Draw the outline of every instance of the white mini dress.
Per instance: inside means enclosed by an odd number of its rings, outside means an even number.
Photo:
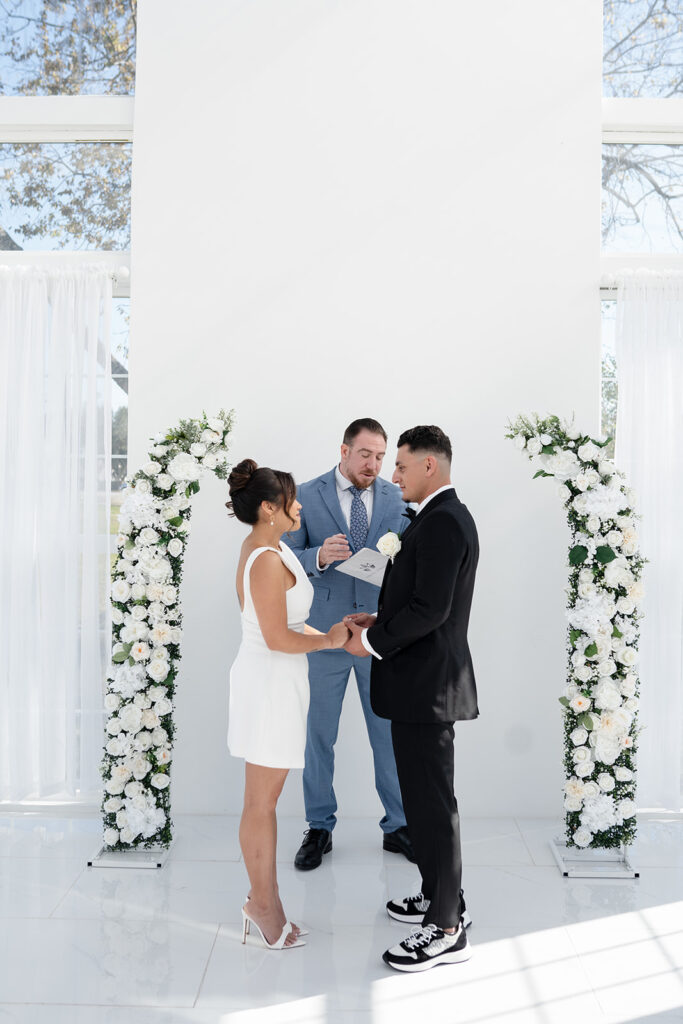
[[[279,548],[259,547],[250,554],[245,565],[243,578],[244,606],[241,617],[242,639],[238,653],[230,671],[228,746],[231,754],[257,765],[276,768],[303,768],[306,739],[306,727],[309,702],[308,660],[306,654],[291,654],[270,650],[267,646],[259,625],[250,591],[250,571],[255,560],[265,551],[276,551],[295,578],[296,584],[286,592],[287,624],[289,629],[302,633],[310,612],[314,590],[296,555],[283,544]]]

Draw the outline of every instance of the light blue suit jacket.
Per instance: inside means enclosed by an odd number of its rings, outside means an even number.
[[[321,572],[316,568],[317,552],[326,538],[338,533],[344,533],[352,547],[348,528],[337,495],[335,469],[298,487],[298,498],[302,505],[300,529],[282,538],[297,555],[314,588],[314,597],[308,624],[324,632],[346,615],[355,612],[376,613],[380,588],[335,570],[335,562]],[[374,482],[372,517],[365,546],[374,549],[380,537],[390,530],[400,533],[407,528],[408,520],[403,517],[406,507],[397,486],[379,477]]]

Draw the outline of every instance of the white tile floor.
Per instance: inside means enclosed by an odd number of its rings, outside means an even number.
[[[0,1024],[392,1024],[434,1021],[456,1024],[608,1024],[683,1021],[683,821],[643,821],[633,857],[642,875],[637,881],[563,879],[556,869],[546,842],[558,829],[550,820],[478,819],[463,822],[464,883],[474,923],[470,933],[474,956],[467,964],[437,968],[422,975],[401,975],[383,966],[380,953],[406,931],[385,916],[382,905],[389,895],[406,894],[414,888],[416,872],[401,856],[382,853],[378,827],[367,819],[342,820],[335,833],[335,848],[316,872],[297,873],[290,864],[301,837],[302,823],[288,818],[280,822],[281,889],[288,913],[311,929],[307,947],[281,953],[266,951],[252,939],[240,944],[239,911],[247,883],[237,841],[237,819],[226,817],[180,817],[176,822],[177,837],[167,867],[159,871],[89,869],[84,862],[99,849],[99,820],[17,814],[0,816]]]

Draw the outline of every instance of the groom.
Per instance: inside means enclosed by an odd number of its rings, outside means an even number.
[[[404,501],[418,504],[417,512],[402,534],[400,550],[387,568],[379,598],[377,615],[355,614],[344,620],[353,633],[346,647],[353,655],[372,654],[371,701],[377,715],[391,720],[392,738],[406,818],[422,879],[422,891],[415,896],[390,901],[386,907],[392,918],[422,925],[402,942],[383,953],[384,962],[401,971],[422,971],[442,963],[458,963],[470,957],[465,927],[458,809],[454,793],[454,721],[478,717],[475,677],[466,637],[479,551],[476,527],[468,509],[461,503],[450,480],[451,443],[442,430],[434,426],[416,426],[400,436],[393,482],[399,485]]]

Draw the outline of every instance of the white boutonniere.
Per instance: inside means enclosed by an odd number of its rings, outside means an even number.
[[[380,553],[390,558],[392,562],[401,549],[401,544],[400,535],[395,532],[390,530],[384,536],[380,538],[377,544],[377,548]]]

